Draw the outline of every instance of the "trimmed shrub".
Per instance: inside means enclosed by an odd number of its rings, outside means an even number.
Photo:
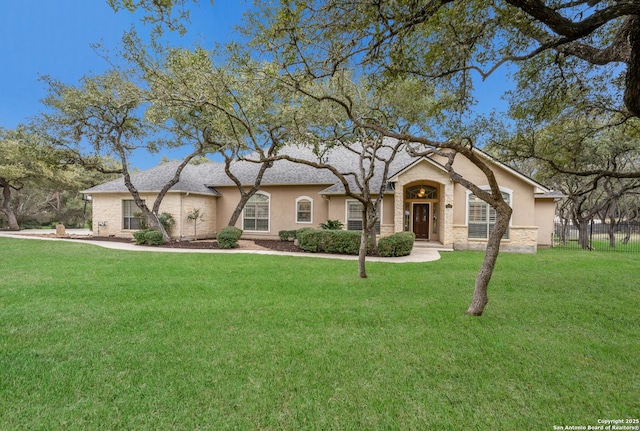
[[[164,243],[164,239],[162,234],[160,231],[152,230],[148,230],[145,236],[146,242],[146,243],[150,245],[160,245]]]
[[[296,237],[298,241],[298,246],[302,249],[306,251],[313,252],[318,252],[322,250],[318,246],[320,242],[320,238],[319,235],[321,231],[317,229],[311,228],[300,228],[296,233]]]
[[[145,244],[146,242],[146,236],[149,231],[151,231],[151,229],[143,229],[137,231],[133,233],[133,236],[137,245]]]
[[[144,230],[139,230],[133,233],[134,238],[137,245],[147,244],[152,245],[160,245],[164,243],[164,239],[161,232],[151,229],[142,229]]]
[[[304,228],[297,231],[298,246],[302,249],[311,252],[321,252],[357,255],[359,252],[361,237],[361,231],[331,230]]]
[[[383,237],[378,240],[378,255],[384,257],[390,257],[405,256],[410,254],[414,245],[415,235],[413,232],[400,232],[389,236]]]
[[[243,232],[242,230],[236,227],[232,226],[226,226],[218,233],[217,238],[218,243],[221,249],[229,249],[238,247],[238,242]]]
[[[279,236],[282,241],[292,241],[296,239],[296,235],[297,231],[295,230],[282,230],[280,231],[279,232]]]
[[[334,253],[354,255],[358,255],[360,248],[362,233],[361,231],[333,230],[324,230],[323,243],[324,251],[328,253]]]

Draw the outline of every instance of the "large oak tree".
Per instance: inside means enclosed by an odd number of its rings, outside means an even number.
[[[170,136],[157,135],[158,125],[145,116],[145,111],[148,107],[148,92],[134,81],[129,74],[119,70],[113,69],[101,75],[83,77],[78,86],[68,85],[48,77],[43,78],[48,85],[48,94],[42,101],[48,109],[38,120],[38,127],[49,140],[68,155],[69,163],[76,163],[106,173],[119,173],[123,175],[125,184],[136,204],[152,228],[162,232],[165,241],[170,241],[169,236],[158,217],[160,205],[165,195],[179,180],[182,170],[192,159],[205,153],[205,148],[198,142],[189,142]],[[190,152],[182,159],[173,176],[161,189],[151,208],[147,204],[142,198],[131,178],[130,160],[133,153],[140,150],[155,152],[162,148],[181,147],[191,145]],[[101,163],[106,155],[114,157],[121,165],[114,169]]]
[[[446,168],[453,180],[470,189],[473,193],[496,209],[496,225],[489,238],[484,262],[476,280],[474,298],[467,312],[474,315],[481,315],[488,301],[487,288],[498,255],[501,239],[508,226],[512,210],[502,197],[499,186],[489,166],[474,150],[473,138],[460,135],[461,123],[446,120],[458,117],[470,104],[470,83],[466,82],[468,71],[463,71],[457,64],[462,61],[458,52],[447,53],[442,50],[455,44],[458,33],[440,25],[443,19],[458,20],[459,14],[441,7],[440,3],[427,5],[410,2],[352,2],[330,1],[303,2],[289,1],[273,9],[265,8],[252,22],[254,41],[281,65],[283,78],[305,95],[321,101],[330,101],[343,109],[343,114],[354,127],[372,130],[385,136],[414,144],[414,153],[422,156],[436,151],[447,158]],[[423,96],[426,91],[433,92],[434,102],[424,117],[418,119],[411,110],[399,114],[393,124],[368,115],[362,115],[353,108],[353,101],[346,95],[323,94],[314,90],[315,83],[329,80],[350,70],[368,80],[380,92],[390,94],[404,82],[412,80],[420,85],[414,85],[414,95],[408,94],[406,104]],[[460,156],[468,158],[485,176],[489,191],[466,179],[455,170],[455,159]],[[434,127],[430,128],[425,124],[425,116]],[[446,69],[452,73],[441,73]]]

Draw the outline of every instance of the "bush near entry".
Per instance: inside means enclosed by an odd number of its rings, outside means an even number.
[[[229,249],[238,247],[238,242],[243,232],[242,230],[236,227],[232,226],[226,226],[218,233],[217,238],[218,243],[221,249]]]
[[[389,236],[383,237],[378,240],[378,255],[384,257],[389,257],[406,256],[410,254],[414,245],[415,235],[413,232],[400,232]]]

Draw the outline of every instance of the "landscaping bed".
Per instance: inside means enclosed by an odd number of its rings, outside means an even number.
[[[306,253],[291,241],[271,240],[240,240],[238,249],[248,249],[269,250],[281,252],[295,252]],[[179,241],[153,246],[157,247],[181,249],[200,249],[204,250],[209,249],[221,249],[217,241],[212,239],[205,240]],[[117,237],[93,236],[76,235],[68,234],[63,237],[66,239],[78,239],[92,241],[129,243],[134,243],[134,239]],[[28,235],[35,236],[57,238],[55,234]]]

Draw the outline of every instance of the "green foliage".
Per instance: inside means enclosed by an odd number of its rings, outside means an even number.
[[[164,212],[158,216],[159,221],[169,235],[171,235],[172,228],[175,226],[175,220],[174,218],[171,214]]]
[[[344,224],[338,220],[333,220],[329,219],[324,223],[320,223],[320,228],[326,230],[341,230],[344,226]]]
[[[140,229],[143,230],[149,229],[149,223],[147,217],[144,216],[142,212],[138,211],[133,213],[133,216],[138,219],[138,224]]]
[[[110,7],[116,12],[122,9],[132,12],[138,12],[137,16],[141,16],[140,20],[143,24],[151,26],[152,30],[151,35],[155,38],[161,37],[166,30],[184,35],[187,31],[187,26],[190,22],[190,12],[187,6],[188,0],[106,0]],[[197,0],[192,0],[195,4]],[[213,1],[211,1],[211,6],[213,5]]]
[[[187,215],[187,221],[196,223],[199,221],[204,221],[204,212],[199,208],[194,208],[188,212]]]
[[[133,233],[133,236],[137,245],[145,244],[146,242],[146,236],[147,232],[151,231],[151,229],[143,229],[137,231]]]
[[[234,226],[226,226],[218,233],[217,238],[218,243],[221,249],[229,249],[238,247],[238,242],[243,232],[242,230]]]
[[[279,236],[282,241],[292,241],[296,239],[296,236],[297,230],[283,230],[279,231]]]
[[[38,229],[42,228],[42,225],[36,220],[25,220],[20,223],[20,229]],[[5,221],[4,219],[4,215],[0,214],[0,219],[1,221]],[[44,227],[50,228],[50,224],[49,223]],[[2,227],[2,223],[0,221],[0,227]]]
[[[154,230],[150,230],[145,234],[146,243],[150,245],[160,245],[164,243],[164,239],[162,233],[158,231]]]
[[[45,199],[34,199],[23,196],[29,190],[50,189],[49,183],[56,183],[58,176],[64,178],[63,171],[57,168],[58,164],[57,152],[39,136],[20,127],[14,130],[6,130],[0,127],[0,191],[0,204],[10,229],[19,230],[19,217],[35,218],[42,210],[42,201],[46,199],[47,193],[41,193]],[[51,217],[58,217],[56,214]]]
[[[359,252],[362,232],[358,231],[332,230],[306,228],[298,230],[297,235],[298,243],[300,248],[306,251],[313,252],[335,253],[342,254],[357,255]]]
[[[302,228],[297,231],[296,236],[298,243],[299,247],[306,251],[314,252],[318,252],[319,241],[318,230],[313,228]]]
[[[410,254],[413,248],[415,238],[415,234],[412,232],[400,232],[392,235],[383,237],[378,240],[378,254],[383,257],[389,257],[406,256]]]
[[[187,215],[187,222],[189,223],[193,223],[194,227],[194,239],[198,240],[197,239],[197,226],[198,222],[201,222],[205,220],[204,211],[203,211],[199,208],[194,208],[188,212]]]
[[[152,245],[159,245],[164,243],[164,239],[161,232],[157,231],[153,229],[143,229],[137,231],[133,233],[134,238],[137,245],[147,244]]]

